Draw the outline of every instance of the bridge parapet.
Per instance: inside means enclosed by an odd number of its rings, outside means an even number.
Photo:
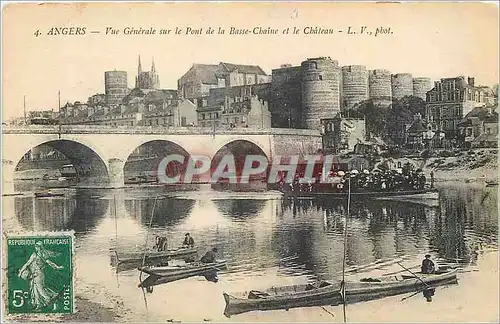
[[[118,126],[114,127],[110,126],[86,125],[62,125],[61,127],[52,125],[40,126],[31,125],[29,126],[2,126],[2,133],[5,134],[101,134],[132,134],[136,135],[140,134],[151,135],[215,135],[240,135],[244,134],[251,135],[290,135],[313,136],[319,136],[320,134],[318,130],[300,129],[276,128],[265,129],[255,128],[216,128],[215,133],[212,127],[170,127],[148,126],[138,126],[134,127],[126,126]]]

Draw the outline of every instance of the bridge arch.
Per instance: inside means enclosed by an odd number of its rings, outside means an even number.
[[[185,157],[185,163],[181,164],[172,162],[168,165],[169,176],[173,176],[183,171],[188,161],[189,152],[176,142],[171,140],[161,139],[154,139],[142,142],[132,150],[128,154],[123,168],[125,183],[158,182],[157,173],[159,164],[167,155],[178,154]]]
[[[12,179],[15,171],[19,172],[27,170],[31,168],[43,168],[44,166],[48,169],[59,169],[66,161],[74,167],[68,167],[68,170],[73,170],[75,177],[74,181],[80,186],[100,186],[109,184],[108,167],[104,159],[92,148],[78,141],[62,139],[54,139],[36,143],[28,149],[25,146],[23,153],[11,156],[12,160],[2,162],[12,165]],[[51,177],[63,174],[56,172]]]
[[[259,155],[265,157],[268,163],[270,163],[270,159],[267,155],[262,147],[253,141],[246,139],[237,139],[229,142],[225,144],[217,150],[213,157],[211,161],[211,172],[213,173],[226,155],[230,155],[234,156],[235,167],[236,171],[236,177],[240,177],[245,163],[246,156],[251,155]],[[259,177],[262,177],[267,173],[263,172]],[[254,168],[258,166],[257,164],[253,165]]]

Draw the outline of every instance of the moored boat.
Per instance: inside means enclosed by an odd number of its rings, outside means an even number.
[[[342,304],[341,287],[339,282],[333,283],[325,281],[315,284],[300,285],[272,288],[265,291],[250,291],[247,298],[239,298],[223,293],[226,304],[224,313],[226,317],[251,311],[262,310],[271,310],[330,305],[334,306]],[[359,281],[346,281],[345,286],[346,303],[352,303],[371,300],[435,287],[444,284],[457,283],[457,269],[437,274],[425,274],[417,273],[418,277],[413,276],[398,276],[363,279]]]
[[[144,254],[144,252],[137,251],[137,252],[119,252],[115,250],[111,250],[113,254],[116,259],[116,263],[119,264],[127,262],[134,262],[141,261],[145,258],[145,262],[157,260],[161,259],[168,260],[174,258],[180,258],[190,256],[198,253],[198,249],[193,247],[194,248],[182,248],[172,249],[164,251],[149,251]]]
[[[388,191],[366,191],[350,192],[351,199],[361,199],[374,198],[393,197],[395,198],[400,197],[409,197],[425,199],[438,199],[439,193],[437,189],[433,188],[426,188],[428,189],[414,190]],[[293,198],[304,198],[317,197],[319,198],[323,197],[331,199],[346,199],[350,193],[346,192],[330,191],[310,192],[291,192],[285,191],[284,194],[286,197]]]
[[[219,271],[227,268],[227,262],[224,260],[218,260],[213,263],[205,263],[197,262],[187,263],[184,265],[157,267],[140,267],[138,270],[148,274],[150,276],[140,283],[138,287],[151,287],[159,284],[171,282],[196,276],[209,276],[215,274]]]

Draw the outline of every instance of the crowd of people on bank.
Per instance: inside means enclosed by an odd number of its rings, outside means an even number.
[[[325,185],[320,182],[321,173],[317,178],[315,183],[300,183],[300,176],[296,176],[293,183],[287,184],[283,179],[280,183],[281,189],[291,191],[310,192],[328,190],[328,191],[347,192],[350,184],[350,190],[355,192],[364,191],[399,191],[422,190],[426,188],[427,179],[422,169],[413,169],[408,167],[403,169],[385,170],[375,169],[371,171],[367,170],[360,171],[356,170],[345,171],[331,171],[329,175],[333,182]],[[431,187],[433,187],[434,181],[433,175],[431,172]]]

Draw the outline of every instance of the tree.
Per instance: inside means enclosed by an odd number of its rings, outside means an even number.
[[[358,118],[365,118],[366,123],[365,125],[367,134],[371,133],[382,138],[386,138],[387,134],[386,121],[388,112],[390,108],[386,106],[382,105],[375,104],[372,100],[367,100],[359,103],[352,108],[349,112],[349,117]]]
[[[395,143],[403,144],[405,129],[406,131],[406,125],[410,124],[414,121],[414,117],[418,114],[423,118],[425,118],[425,101],[418,97],[412,96],[406,96],[398,100],[393,98],[393,103],[387,119],[387,126],[388,134]]]

